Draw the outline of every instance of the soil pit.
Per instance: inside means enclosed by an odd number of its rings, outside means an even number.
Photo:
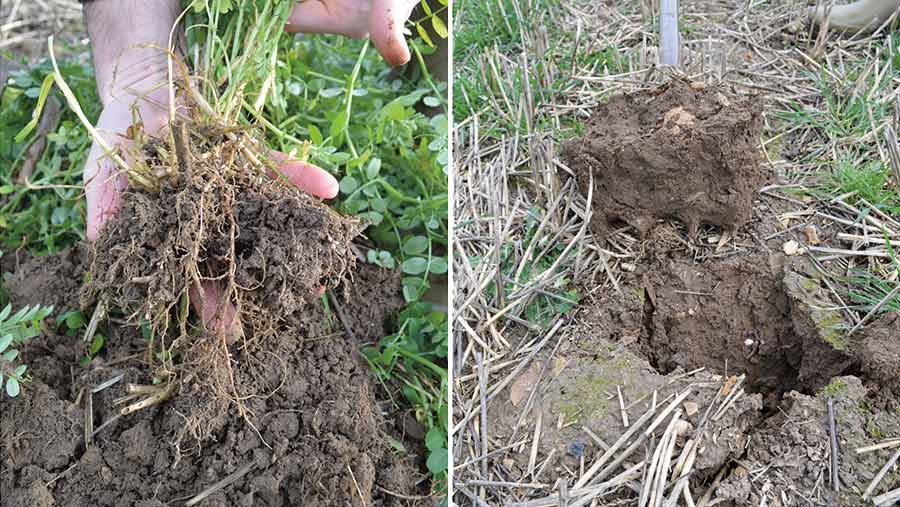
[[[357,352],[361,343],[382,337],[385,319],[402,307],[398,274],[362,264],[337,292],[336,300],[357,340],[347,337],[334,314],[326,315],[321,304],[306,304],[285,318],[284,335],[259,347],[233,347],[230,360],[248,415],[242,418],[234,404],[212,398],[202,378],[185,379],[183,394],[163,403],[120,418],[115,400],[126,395],[126,383],[147,384],[147,367],[138,359],[123,360],[129,356],[144,357],[146,342],[137,329],[109,325],[106,349],[85,369],[74,366],[84,353],[80,338],[49,334],[33,339],[22,352],[35,377],[16,399],[0,397],[0,495],[4,507],[45,507],[53,505],[158,507],[181,504],[233,473],[240,473],[236,480],[197,504],[207,506],[277,506],[310,505],[347,506],[410,505],[396,494],[415,497],[428,493],[420,459],[391,451],[388,440],[400,441],[415,454],[422,442],[407,440],[398,428],[402,422],[386,420],[369,371]],[[41,301],[45,294],[68,297],[59,306],[77,306],[78,293],[67,278],[55,278],[56,270],[49,270],[30,286],[52,292],[30,293],[21,285],[11,285],[14,306]],[[22,260],[11,280],[19,279],[19,273],[39,273],[37,266],[80,265],[77,254],[69,253],[58,258]],[[93,443],[85,448],[85,394],[84,390],[121,375],[122,381],[91,396],[94,434]],[[206,430],[211,437],[203,440],[181,439],[187,422],[186,415],[199,410],[210,411]]]
[[[638,341],[639,348],[661,372],[667,373],[679,366],[690,369],[704,367],[723,373],[746,372],[751,389],[767,396],[767,404],[774,407],[781,395],[790,390],[816,391],[836,375],[856,371],[857,361],[850,355],[841,330],[835,328],[843,319],[838,312],[825,309],[828,300],[820,281],[799,263],[787,263],[785,256],[755,254],[716,262],[698,264],[685,260],[665,259],[653,264],[641,274],[640,286],[645,297],[643,308],[645,325]]]
[[[725,89],[675,78],[657,89],[615,96],[595,110],[586,124],[586,133],[582,138],[563,144],[563,155],[576,175],[582,194],[588,195],[592,180],[592,206],[595,214],[590,225],[597,239],[605,236],[611,222],[623,221],[635,227],[643,236],[648,233],[657,219],[676,218],[686,224],[692,237],[703,223],[734,230],[750,220],[755,195],[764,178],[759,166],[757,147],[762,125],[762,111],[759,98],[736,96]]]
[[[725,475],[716,496],[732,506],[760,504],[758,477],[748,477],[748,470],[772,470],[765,478],[776,498],[799,500],[809,494],[828,465],[826,395],[835,399],[837,432],[842,452],[841,470],[844,492],[835,505],[861,505],[859,496],[889,456],[882,453],[855,456],[854,449],[900,436],[900,401],[891,390],[896,384],[897,361],[895,344],[900,318],[888,314],[853,336],[846,337],[823,283],[806,263],[779,255],[753,254],[700,263],[672,257],[652,259],[620,279],[621,296],[614,293],[582,306],[560,333],[558,349],[548,346],[511,383],[507,396],[490,405],[491,437],[504,445],[524,441],[501,461],[513,478],[527,475],[536,420],[542,420],[537,450],[545,473],[534,481],[548,482],[586,468],[626,431],[619,400],[619,391],[630,425],[650,408],[655,393],[660,407],[687,388],[691,393],[679,407],[687,424],[676,448],[676,458],[726,383],[736,392],[735,401],[708,422],[692,476],[692,492],[704,491],[720,471]],[[632,464],[645,457],[642,447],[625,464]],[[623,491],[607,500],[633,498],[631,491]],[[606,478],[623,471],[617,467]]]

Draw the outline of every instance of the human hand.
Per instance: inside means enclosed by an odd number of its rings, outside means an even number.
[[[175,24],[179,3],[168,0],[153,0],[141,4],[114,0],[96,0],[86,4],[85,14],[92,43],[99,95],[104,108],[95,127],[107,145],[114,148],[129,164],[133,141],[126,135],[133,122],[133,109],[142,125],[144,134],[161,138],[168,124],[169,96],[167,85],[167,54],[161,49],[168,46],[169,30]],[[127,185],[127,179],[96,140],[90,150],[84,170],[85,193],[87,202],[86,233],[88,241],[96,240],[104,225],[119,212],[122,194]],[[279,152],[271,152],[270,157],[278,162],[279,171],[289,181],[310,194],[328,199],[338,194],[338,183],[334,177],[322,169],[307,163],[293,160]],[[213,281],[203,281],[200,287],[192,287],[189,293],[192,304],[209,328],[225,331],[232,336],[241,335],[241,328],[232,304],[225,305],[223,315],[218,315],[222,289]],[[136,35],[131,24],[134,19],[149,20]]]
[[[414,8],[420,0],[303,0],[296,5],[289,18],[286,30],[292,33],[331,33],[356,38],[363,38],[370,35],[374,45],[389,64],[395,66],[407,63],[410,59],[410,52],[404,36],[404,26]]]

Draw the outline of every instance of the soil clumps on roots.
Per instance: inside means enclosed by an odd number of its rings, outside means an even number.
[[[183,124],[173,127],[174,143],[164,145],[152,138],[141,150],[155,179],[153,187],[140,186],[124,193],[122,210],[105,225],[94,247],[81,303],[110,302],[132,312],[131,317],[148,320],[159,333],[170,328],[170,311],[207,281],[221,284],[223,300],[235,305],[252,337],[271,331],[271,321],[279,321],[319,295],[322,287],[335,287],[354,264],[355,256],[348,245],[362,229],[358,221],[342,216],[316,198],[302,192],[261,161],[263,148],[248,135],[227,136],[224,130],[186,128]]]
[[[132,324],[147,323],[150,330],[149,357],[156,358],[155,381],[162,385],[161,398],[180,392],[206,401],[185,416],[184,433],[199,441],[211,436],[210,421],[222,415],[222,402],[232,402],[252,427],[244,400],[264,393],[253,390],[253,379],[241,378],[232,363],[235,348],[275,350],[288,335],[285,321],[319,297],[323,288],[337,287],[356,262],[349,243],[363,228],[357,220],[342,216],[319,200],[299,190],[265,161],[263,144],[245,131],[175,122],[162,139],[148,138],[137,131],[135,139],[145,139],[133,155],[136,163],[129,173],[131,188],[123,195],[121,211],[105,225],[92,248],[81,300],[83,307],[120,308]],[[203,308],[213,293],[218,296],[217,316],[206,327],[188,324],[189,300]],[[232,305],[237,315],[231,316],[225,305]]]

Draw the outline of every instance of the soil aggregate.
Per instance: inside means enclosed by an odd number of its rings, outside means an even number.
[[[615,96],[596,108],[586,123],[584,137],[563,144],[563,156],[576,175],[581,192],[586,196],[592,179],[592,207],[594,211],[591,227],[596,237],[603,238],[612,223],[623,222],[635,227],[643,237],[649,233],[657,219],[674,218],[684,222],[693,237],[701,225],[709,224],[733,230],[750,220],[755,195],[765,178],[760,168],[757,147],[762,125],[762,111],[759,98],[734,95],[723,86],[710,86],[681,79],[674,79],[656,89]]]
[[[140,314],[160,320],[182,295],[202,279],[227,281],[230,274],[235,285],[234,303],[262,308],[269,319],[280,320],[317,298],[323,286],[332,287],[338,284],[356,260],[348,244],[362,229],[357,221],[343,217],[317,199],[277,180],[260,180],[245,175],[217,185],[188,184],[180,187],[164,186],[158,195],[137,191],[126,194],[121,212],[106,224],[100,238],[92,245],[88,284],[83,289],[82,306],[89,306],[102,299],[116,301],[124,308],[136,307]],[[256,334],[263,329],[257,322],[247,322]]]

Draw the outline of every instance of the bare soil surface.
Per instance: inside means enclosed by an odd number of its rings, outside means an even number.
[[[127,416],[117,417],[126,384],[149,384],[145,340],[137,329],[116,325],[103,326],[108,338],[105,350],[85,369],[76,364],[85,352],[80,338],[55,334],[52,322],[44,336],[32,340],[22,354],[36,380],[27,384],[17,399],[0,398],[0,504],[5,507],[46,506],[141,506],[181,505],[226,477],[235,479],[197,504],[210,506],[375,505],[410,505],[402,496],[416,497],[428,491],[416,458],[399,456],[388,445],[389,436],[415,451],[422,443],[404,440],[399,421],[387,420],[370,372],[358,353],[359,343],[383,336],[385,319],[402,306],[398,274],[361,264],[336,296],[337,305],[356,338],[348,337],[335,313],[326,315],[321,304],[305,304],[289,316],[285,334],[258,347],[234,347],[230,359],[239,392],[253,393],[243,401],[248,413],[242,418],[235,405],[211,398],[204,379],[186,379],[181,394],[168,401]],[[3,269],[15,269],[9,286],[14,305],[52,302],[61,307],[77,307],[81,266],[81,255],[75,251],[48,258],[22,259]],[[209,411],[206,431],[212,438],[201,440],[182,439],[190,412]],[[94,433],[91,444],[85,447],[85,414],[89,389],[120,375],[119,382],[91,396]]]

